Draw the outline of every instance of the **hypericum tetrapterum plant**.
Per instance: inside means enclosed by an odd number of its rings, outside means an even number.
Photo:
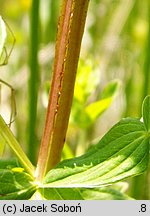
[[[143,121],[135,118],[124,118],[112,127],[97,144],[93,146],[82,156],[60,162],[61,154],[65,139],[69,116],[72,102],[75,79],[81,43],[89,0],[64,0],[62,9],[59,21],[55,53],[54,70],[48,107],[44,133],[42,139],[38,161],[36,169],[32,164],[16,140],[9,128],[0,115],[0,141],[9,145],[17,156],[19,160],[0,160],[0,199],[36,199],[38,193],[38,199],[65,199],[63,200],[75,199],[79,200],[86,199],[109,199],[110,197],[114,199],[130,199],[128,196],[109,186],[128,178],[142,173],[147,170],[149,159],[150,120],[150,96],[146,97],[143,103],[142,111]],[[103,193],[108,194],[104,197]]]

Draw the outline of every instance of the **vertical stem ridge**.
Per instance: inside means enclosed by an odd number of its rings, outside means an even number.
[[[41,181],[48,170],[52,168],[60,161],[62,149],[65,141],[66,133],[68,124],[72,101],[73,96],[76,73],[80,50],[87,12],[89,0],[64,0],[64,1],[59,21],[58,28],[56,45],[55,54],[54,69],[48,107],[46,120],[45,127],[41,143],[36,173],[37,180]]]

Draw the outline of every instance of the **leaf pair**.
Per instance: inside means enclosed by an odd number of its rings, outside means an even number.
[[[144,123],[138,119],[132,118],[127,118],[123,119],[113,126],[104,137],[100,140],[98,144],[92,147],[87,153],[82,156],[75,158],[63,161],[57,165],[55,169],[50,170],[46,176],[43,182],[43,187],[45,191],[43,193],[47,194],[47,189],[48,191],[52,188],[60,188],[81,188],[90,188],[103,187],[117,182],[132,176],[138,175],[145,171],[148,167],[149,155],[149,139],[150,117],[150,96],[145,98],[143,105],[143,115]]]
[[[6,199],[11,197],[13,199],[25,199],[30,197],[37,189],[42,199],[93,199],[110,199],[111,197],[115,199],[129,199],[127,196],[116,190],[107,186],[123,180],[129,177],[141,174],[147,169],[149,160],[149,145],[150,113],[150,96],[147,96],[143,103],[143,116],[144,122],[142,122],[138,119],[132,118],[127,118],[123,119],[113,126],[103,138],[95,145],[89,149],[87,153],[82,156],[60,162],[55,168],[49,171],[40,185],[36,185],[36,183],[28,174],[17,169],[7,167],[4,163],[0,162],[0,197]],[[106,197],[102,195],[107,194]]]

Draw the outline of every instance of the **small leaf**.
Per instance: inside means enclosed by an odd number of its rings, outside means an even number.
[[[101,94],[101,98],[103,99],[97,101],[93,103],[92,103],[85,108],[85,111],[88,116],[88,117],[93,124],[97,118],[105,111],[109,108],[113,100],[113,99],[118,91],[120,85],[120,81],[118,80],[114,80],[112,81],[106,86]]]
[[[145,127],[148,132],[150,131],[150,96],[148,96],[144,99],[143,104],[143,109],[142,110],[143,114],[143,118]]]
[[[0,17],[0,56],[1,56],[5,42],[7,34],[6,31],[6,27],[4,22],[1,16]]]
[[[63,161],[65,159],[73,158],[74,155],[73,154],[72,150],[68,144],[66,143],[65,142],[64,147],[62,153],[62,157]]]
[[[85,108],[85,111],[88,116],[88,117],[92,123],[110,106],[112,102],[112,98],[111,97],[109,98],[103,99],[95,102],[89,105]]]
[[[99,84],[100,78],[100,74],[98,68],[98,64],[96,64],[94,60],[90,59],[88,59],[84,60],[80,58],[78,67],[78,71],[76,79],[75,87],[74,92],[74,98],[80,102],[78,103],[85,104],[87,100],[87,99],[95,89],[98,84]]]
[[[81,128],[85,128],[90,127],[93,123],[94,125],[95,120],[102,115],[103,112],[107,110],[110,106],[120,86],[120,81],[118,80],[113,80],[106,86],[101,94],[101,99],[89,104],[90,105],[85,106],[85,100],[83,104],[77,97],[74,98],[72,111],[71,112],[70,123],[75,124],[79,127]],[[82,95],[80,94],[82,93],[78,92],[80,96]],[[82,90],[84,93],[84,88]],[[84,76],[85,78],[85,75]]]
[[[114,183],[132,176],[138,175],[145,171],[148,165],[149,155],[149,139],[146,135],[144,124],[137,119],[130,118],[126,118],[121,120],[120,122],[113,126],[111,130],[101,139],[99,143],[89,150],[85,155],[72,159],[63,161],[59,164],[47,174],[45,178],[43,187],[55,188],[64,187],[98,187],[108,185]]]
[[[108,84],[104,89],[102,93],[101,92],[100,96],[102,99],[112,97],[114,97],[118,91],[121,85],[121,81],[118,79],[114,79],[116,80],[113,80],[110,82]]]
[[[15,167],[16,164],[17,166],[17,161],[12,160],[10,161],[6,160],[8,161],[0,161],[0,200],[10,200],[29,199],[35,191],[36,190],[36,186],[33,182],[33,180],[31,177],[31,176],[24,172],[22,167]]]

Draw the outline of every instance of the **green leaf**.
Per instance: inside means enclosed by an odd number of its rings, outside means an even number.
[[[143,115],[143,118],[145,127],[148,132],[150,131],[150,96],[148,96],[144,99],[143,104],[142,110],[143,114],[142,112]]]
[[[17,167],[21,167],[21,166],[16,158],[13,158],[9,159],[5,160],[7,159],[1,159],[0,162],[0,169],[11,169]]]
[[[115,80],[110,81],[106,87],[105,87],[100,95],[100,98],[104,99],[107,98],[114,97],[118,91],[121,85],[121,81],[119,79],[115,79]]]
[[[112,97],[108,97],[110,98],[103,99],[95,102],[89,105],[85,108],[85,111],[88,116],[89,120],[90,118],[91,123],[92,123],[110,106],[112,102]]]
[[[43,199],[52,200],[131,200],[132,198],[121,192],[115,189],[109,187],[105,187],[103,188],[43,188],[39,189],[39,191],[41,195],[40,197]],[[39,195],[38,196],[39,198]]]
[[[47,199],[48,200],[131,200],[132,198],[127,195],[122,191],[122,187],[128,183],[125,182],[119,182],[121,183],[114,184],[114,186],[113,187],[95,188],[41,188],[34,194],[33,199],[33,200],[38,199],[43,200]]]
[[[84,199],[82,195],[81,194],[80,190],[77,188],[40,188],[39,191],[41,193],[42,197],[43,197],[48,200],[82,200]]]
[[[63,161],[65,159],[73,158],[74,154],[73,156],[73,151],[72,150],[66,142],[64,145],[64,147],[62,153],[62,157]]]
[[[83,196],[84,200],[131,200],[132,198],[123,193],[122,193],[119,191],[109,187],[106,187],[102,188],[94,188],[90,189],[92,188],[87,189],[83,188],[80,189],[81,195]]]
[[[58,187],[98,187],[108,185],[114,183],[132,176],[139,175],[147,169],[149,157],[149,141],[145,131],[144,124],[137,119],[130,118],[126,118],[121,120],[120,122],[113,126],[107,134],[102,138],[98,144],[93,147],[84,155],[73,159],[62,161],[56,168],[49,171],[45,178],[43,187],[47,187],[51,188]]]
[[[115,96],[118,91],[120,85],[120,81],[118,80],[113,80],[106,86],[101,94],[101,99],[92,103],[88,104],[90,105],[85,106],[85,100],[83,104],[77,97],[74,98],[72,111],[71,112],[70,122],[73,124],[75,124],[81,128],[86,128],[92,125],[98,117],[100,117],[101,114],[109,108]],[[84,91],[84,89],[81,90]],[[81,95],[81,93],[78,94]],[[84,76],[85,78],[85,75]]]
[[[99,71],[98,66],[93,59],[87,59],[85,60],[80,58],[78,67],[78,71],[76,79],[75,87],[74,92],[74,96],[78,102],[83,104],[86,103],[87,99],[95,89],[96,87],[99,83],[100,79],[100,75]]]
[[[113,187],[95,188],[40,188],[33,196],[33,200],[46,200],[44,199],[51,200],[131,200],[132,198],[125,194],[124,191],[124,187],[126,187],[127,182],[120,182],[118,183],[113,185]]]
[[[132,200],[134,199],[125,194],[125,190],[126,192],[128,188],[128,183],[126,182],[118,182],[114,184],[113,185],[101,188],[81,188],[80,191],[85,200]]]
[[[6,31],[6,27],[4,22],[1,16],[0,17],[0,56],[1,56],[5,42],[7,34]]]
[[[120,81],[118,80],[114,80],[112,81],[106,86],[101,94],[102,99],[97,101],[93,103],[92,103],[86,107],[85,106],[85,111],[88,116],[88,117],[93,124],[97,118],[105,111],[109,108],[112,102],[114,97],[118,91],[120,85]]]
[[[26,173],[22,167],[14,166],[18,164],[16,160],[12,160],[8,161],[1,160],[0,163],[0,200],[10,200],[29,199],[35,191],[36,190],[36,186],[33,182],[33,180],[30,175]]]

